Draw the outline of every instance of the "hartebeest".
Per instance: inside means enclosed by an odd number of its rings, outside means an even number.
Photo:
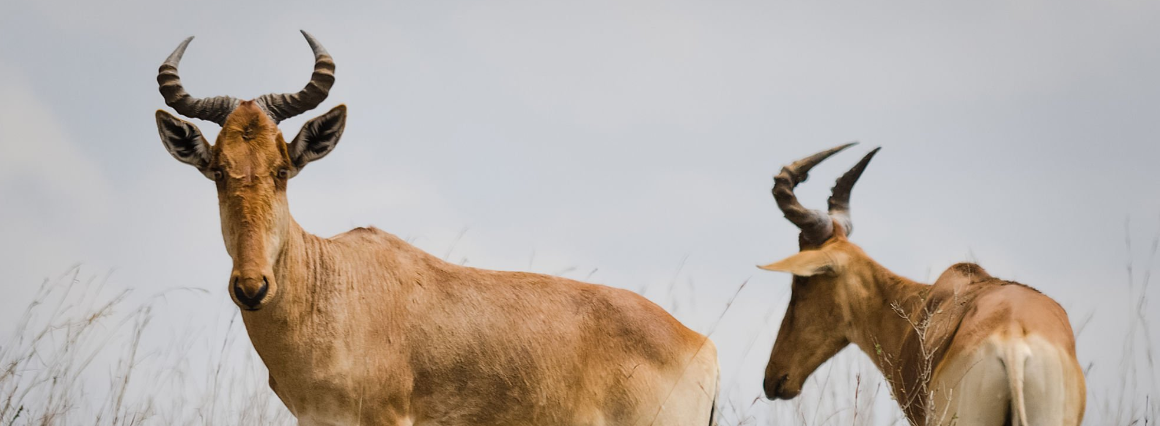
[[[792,191],[815,165],[851,144],[844,145],[808,157],[783,168],[776,176],[772,195],[787,219],[799,228],[799,253],[759,268],[793,273],[791,297],[765,371],[764,392],[771,399],[791,399],[799,394],[807,377],[823,363],[852,342],[870,356],[887,379],[893,394],[912,425],[1079,425],[1085,406],[1084,376],[1076,359],[1074,337],[1065,310],[1053,300],[1029,286],[994,278],[977,265],[963,262],[947,269],[933,285],[920,284],[892,273],[847,239],[852,229],[849,202],[852,188],[878,149],[873,150],[835,183],[827,212],[806,210]]]
[[[376,228],[360,228],[326,239],[305,232],[290,215],[286,194],[288,181],[307,165],[332,151],[344,129],[347,108],[341,105],[306,123],[292,142],[286,143],[276,124],[315,107],[325,99],[333,83],[335,66],[330,55],[313,37],[303,32],[315,55],[315,68],[309,84],[297,94],[265,95],[247,102],[230,97],[194,98],[184,91],[176,68],[191,38],[181,43],[160,68],[158,82],[166,103],[184,116],[211,121],[223,127],[212,147],[194,125],[160,110],[155,114],[162,142],[175,158],[196,168],[216,183],[224,244],[234,263],[227,290],[240,310],[254,348],[268,368],[271,388],[303,425],[710,425],[718,386],[716,348],[706,337],[687,328],[654,303],[632,292],[540,274],[482,270],[444,262]]]

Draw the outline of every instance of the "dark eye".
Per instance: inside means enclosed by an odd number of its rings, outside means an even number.
[[[223,176],[223,172],[220,170],[213,170],[213,177],[215,181],[220,180],[221,180]]]
[[[285,168],[282,168],[278,170],[277,175],[280,179],[287,179],[289,175],[289,171]]]

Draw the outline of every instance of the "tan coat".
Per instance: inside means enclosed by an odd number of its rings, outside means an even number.
[[[872,358],[888,380],[894,397],[913,425],[999,426],[1004,425],[1079,426],[1085,407],[1085,380],[1076,358],[1073,333],[1065,311],[1053,300],[1028,286],[993,278],[977,265],[964,263],[950,267],[933,286],[916,283],[886,270],[846,237],[853,226],[849,201],[854,186],[879,148],[873,149],[835,182],[826,211],[806,209],[797,199],[793,188],[807,179],[809,170],[824,160],[856,143],[848,143],[787,164],[774,178],[773,195],[785,217],[799,228],[799,253],[760,268],[793,273],[791,297],[765,371],[764,391],[769,398],[788,399],[798,396],[807,377],[839,351],[853,342]]]
[[[806,377],[843,347],[853,342],[873,359],[889,382],[894,397],[912,425],[1004,425],[1079,425],[1083,417],[1086,393],[1082,371],[1076,359],[1074,337],[1065,311],[1055,301],[1028,286],[992,277],[976,264],[964,263],[952,266],[932,285],[920,284],[894,274],[871,259],[858,247],[846,239],[839,224],[834,235],[818,249],[809,249],[763,268],[796,274],[790,304],[766,371],[766,391],[772,398],[796,397]]]
[[[377,228],[359,228],[328,239],[305,233],[290,215],[285,191],[288,180],[307,164],[332,150],[345,120],[345,106],[309,121],[292,144],[287,144],[274,123],[254,102],[242,101],[226,120],[214,146],[207,145],[193,125],[159,111],[159,129],[173,156],[197,167],[218,185],[223,237],[235,265],[229,285],[255,349],[269,370],[271,387],[303,425],[709,425],[719,384],[715,345],[704,336],[690,330],[658,306],[633,292],[540,274],[490,271],[446,263]]]

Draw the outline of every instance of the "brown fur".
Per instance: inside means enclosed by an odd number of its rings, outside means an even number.
[[[244,102],[228,119],[213,148],[211,169],[224,172],[218,186],[223,236],[244,294],[253,295],[266,279],[270,290],[257,309],[241,311],[252,344],[270,371],[270,386],[302,424],[423,425],[707,425],[718,386],[715,346],[705,337],[687,328],[655,304],[629,291],[533,273],[491,271],[459,266],[442,261],[377,228],[359,228],[328,239],[306,233],[289,214],[281,168],[291,167],[285,142],[274,123],[251,102]]]
[[[791,398],[797,395],[807,377],[822,363],[852,341],[868,354],[887,378],[895,398],[903,408],[911,425],[942,424],[949,416],[934,411],[952,397],[944,388],[960,382],[964,375],[982,374],[985,367],[946,370],[942,367],[976,356],[976,349],[995,337],[1003,343],[1032,336],[1060,349],[1068,357],[1059,373],[1069,398],[1063,423],[1077,425],[1084,414],[1083,376],[1075,357],[1075,340],[1065,312],[1054,300],[1027,286],[994,278],[976,264],[960,263],[948,268],[933,285],[923,285],[896,275],[872,260],[857,246],[847,240],[840,226],[836,225],[836,234],[822,245],[763,268],[795,273],[793,284],[791,299],[766,370],[766,392],[770,397]],[[959,424],[976,424],[964,419]]]

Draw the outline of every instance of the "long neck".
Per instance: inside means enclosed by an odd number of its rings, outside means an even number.
[[[278,306],[284,310],[297,306],[309,306],[314,304],[316,293],[315,288],[321,280],[320,276],[332,261],[326,256],[323,239],[307,232],[291,217],[288,221],[283,239],[284,243],[275,258],[274,272],[284,291],[285,300],[279,301]]]
[[[961,310],[951,309],[944,313],[943,300],[932,294],[933,287],[898,276],[880,265],[875,264],[864,281],[869,292],[852,312],[853,328],[850,339],[872,358],[887,380],[895,399],[913,424],[924,424],[929,386],[937,366],[946,350],[961,318]]]
[[[868,291],[851,310],[853,324],[850,339],[873,357],[879,352],[896,353],[901,347],[903,340],[915,331],[911,325],[911,321],[916,319],[921,310],[922,294],[929,286],[921,284],[895,274],[880,265],[875,264],[863,281]]]
[[[343,250],[330,241],[307,232],[291,218],[286,228],[285,241],[276,258],[273,269],[285,297],[273,304],[270,311],[276,322],[302,329],[305,333],[317,332],[318,327],[328,328],[340,326],[343,318],[360,313],[360,306],[350,302],[365,299],[358,294],[362,279],[351,267],[351,259],[345,259]]]
[[[918,367],[915,363],[920,357],[911,356],[917,348],[913,346],[923,329],[925,314],[925,296],[930,289],[929,285],[919,283],[893,273],[875,262],[862,279],[866,291],[850,311],[851,321],[850,340],[861,348],[875,363],[890,383],[897,397],[907,386],[900,386],[900,380],[908,385],[915,379],[908,377],[904,378],[899,375]]]
[[[288,224],[282,229],[281,244],[274,257],[273,272],[278,287],[276,298],[267,306],[257,311],[242,311],[243,318],[255,347],[261,354],[263,346],[281,347],[288,340],[294,340],[300,335],[310,335],[306,329],[312,326],[314,321],[326,321],[319,316],[325,313],[317,309],[320,305],[318,286],[322,283],[321,275],[326,273],[333,261],[328,255],[324,240],[305,231],[291,218],[287,218]],[[303,322],[309,319],[311,323]]]

